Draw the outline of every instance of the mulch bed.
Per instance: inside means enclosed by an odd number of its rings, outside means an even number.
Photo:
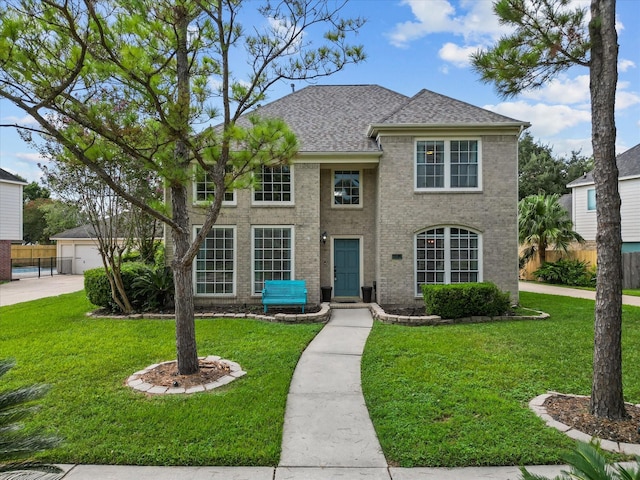
[[[142,374],[139,378],[146,382],[157,386],[190,388],[190,387],[208,384],[230,373],[230,367],[226,363],[215,361],[206,361],[201,359],[199,362],[199,370],[196,374],[190,375],[178,375],[177,362],[164,363],[146,373]]]
[[[640,444],[640,408],[629,404],[624,405],[629,418],[622,420],[610,420],[597,418],[589,413],[589,398],[557,395],[547,399],[544,405],[549,415],[554,419],[579,431],[598,438],[618,442]]]

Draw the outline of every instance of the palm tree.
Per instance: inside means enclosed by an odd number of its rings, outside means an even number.
[[[597,445],[582,443],[578,443],[575,451],[566,455],[564,459],[571,467],[569,472],[562,470],[562,474],[551,479],[542,476],[529,473],[525,468],[521,468],[521,480],[635,480],[640,480],[640,468],[626,468],[620,465],[611,465],[607,464],[607,460]],[[637,466],[640,467],[640,457],[636,457]]]
[[[539,194],[526,197],[519,201],[518,206],[519,213],[518,217],[519,243],[526,247],[522,255],[522,260],[527,261],[537,253],[541,266],[546,260],[546,247],[553,247],[562,250],[566,253],[571,242],[576,241],[581,243],[585,241],[577,232],[573,231],[573,225],[568,213],[560,203],[558,194],[549,195]]]
[[[30,386],[18,389],[0,392],[0,476],[4,478],[53,480],[61,477],[61,470],[57,467],[27,460],[35,453],[55,446],[59,442],[56,438],[40,435],[28,435],[21,432],[21,426],[18,422],[34,411],[33,401],[42,397],[47,389],[42,386]],[[0,378],[14,366],[15,362],[8,360],[0,360]],[[5,472],[14,472],[12,476],[1,476]]]

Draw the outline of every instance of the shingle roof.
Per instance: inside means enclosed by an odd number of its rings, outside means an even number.
[[[616,156],[616,161],[619,173],[618,176],[620,178],[640,176],[640,144],[639,144]],[[592,170],[581,177],[570,182],[567,186],[572,187],[584,184],[589,184],[594,183],[593,172]]]
[[[66,230],[55,235],[50,238],[56,240],[61,239],[88,239],[95,238],[96,236],[94,227],[90,224],[88,224]]]
[[[374,138],[366,134],[371,125],[450,125],[454,126],[488,124],[525,125],[527,124],[489,111],[424,89],[412,98],[377,85],[337,85],[332,86],[309,86],[259,108],[254,112],[258,115],[282,118],[296,134],[302,152],[375,152],[379,150]]]
[[[423,89],[382,122],[386,124],[415,124],[438,125],[475,125],[483,123],[525,123],[455,99],[427,90]]]
[[[0,180],[8,182],[17,183],[18,183],[26,185],[27,183],[25,182],[20,178],[1,168],[0,169]]]

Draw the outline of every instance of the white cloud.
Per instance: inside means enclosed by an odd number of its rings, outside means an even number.
[[[12,155],[18,159],[30,163],[40,163],[45,162],[50,160],[43,156],[38,153],[28,152],[18,152]]]
[[[403,0],[400,5],[408,5],[411,9],[414,20],[396,24],[394,29],[388,34],[391,44],[397,47],[407,47],[409,43],[430,34],[439,33],[449,33],[462,36],[466,42],[479,40],[488,37],[494,39],[509,30],[504,26],[500,25],[494,13],[491,0],[461,0],[458,11],[448,0]]]
[[[640,103],[640,96],[637,94],[632,92],[620,91],[620,84],[616,93],[615,107],[616,111],[623,110],[639,103]]]
[[[522,97],[534,100],[546,102],[563,104],[567,105],[572,104],[588,103],[590,100],[589,75],[581,75],[574,78],[561,77],[551,80],[544,87],[534,90],[529,90],[522,93]]]
[[[630,60],[624,59],[619,59],[618,64],[618,71],[623,73],[627,71],[631,68],[635,68],[636,66],[634,62]]]
[[[444,44],[438,53],[440,58],[459,67],[464,67],[470,65],[470,55],[481,49],[481,45],[461,47],[453,43],[449,42]]]
[[[22,117],[14,116],[7,116],[2,118],[2,121],[14,124],[26,126],[31,125],[36,125],[37,121],[30,115],[27,115]]]
[[[509,117],[521,120],[527,121],[532,124],[529,130],[535,138],[545,138],[553,136],[565,130],[576,126],[582,123],[587,123],[584,129],[590,129],[590,125],[591,115],[589,110],[574,108],[564,105],[548,105],[540,103],[533,105],[527,103],[523,101],[515,102],[504,102],[497,105],[485,105],[484,108]]]

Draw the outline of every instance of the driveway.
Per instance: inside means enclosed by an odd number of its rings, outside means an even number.
[[[25,278],[0,285],[0,307],[47,297],[57,296],[61,294],[69,293],[79,291],[84,289],[84,275],[54,275],[52,276],[44,276],[40,278]]]
[[[572,288],[561,286],[555,286],[546,284],[542,284],[534,282],[519,282],[519,290],[527,292],[556,295],[595,300],[595,293],[594,291]],[[636,306],[640,307],[640,297],[625,295],[623,295],[623,304],[628,305]]]

